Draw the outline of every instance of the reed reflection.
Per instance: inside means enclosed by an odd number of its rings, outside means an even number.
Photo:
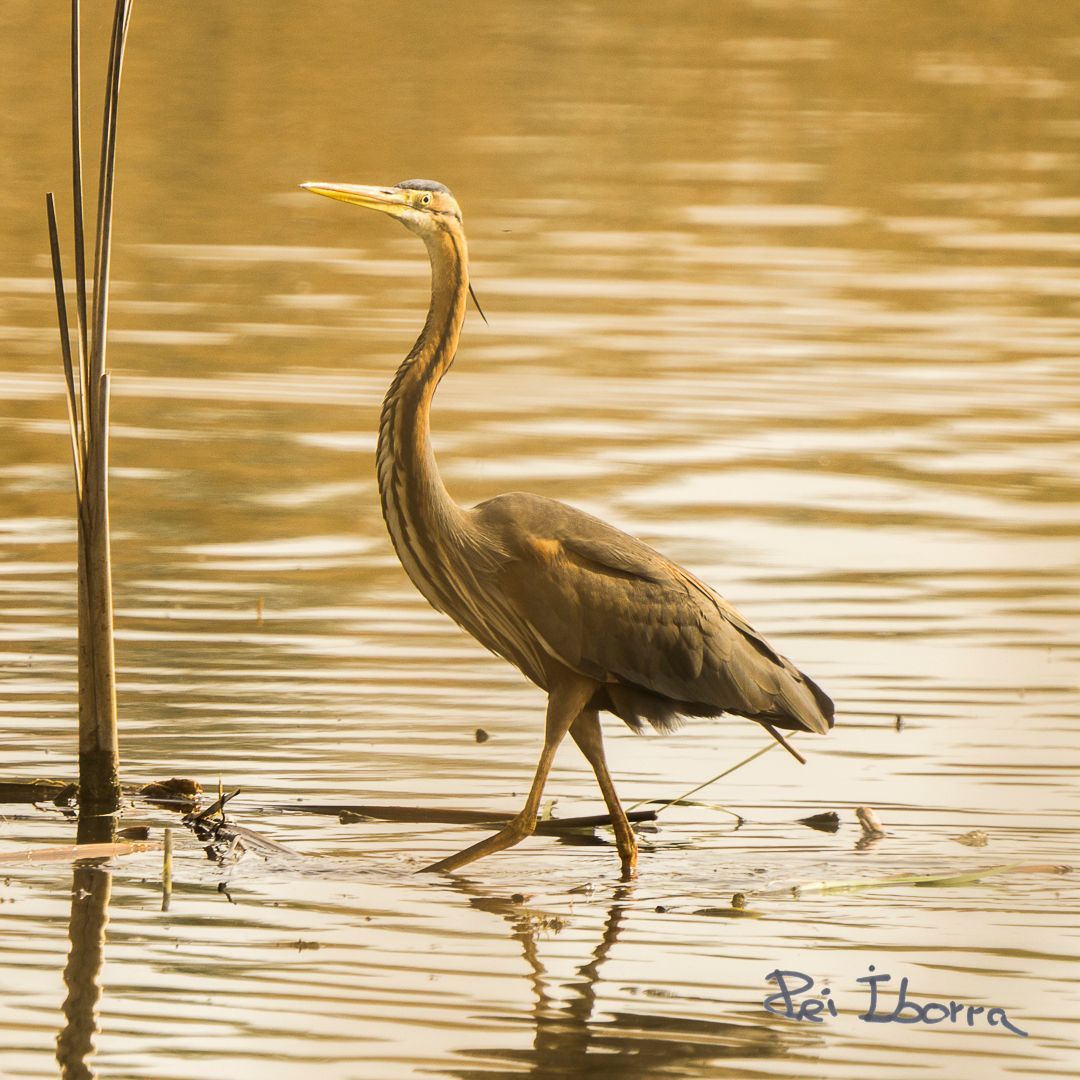
[[[62,1007],[65,1023],[57,1038],[56,1057],[63,1080],[87,1080],[97,1075],[89,1062],[95,1051],[94,1038],[98,1031],[98,1012],[102,989],[100,980],[113,878],[103,859],[93,862],[77,863],[73,870],[69,927],[70,950],[63,977],[68,992]],[[80,815],[77,840],[80,844],[109,842],[115,838],[115,821],[110,817]]]

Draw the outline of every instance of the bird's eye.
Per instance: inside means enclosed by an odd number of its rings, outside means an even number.
[[[431,200],[431,194],[426,194],[421,197],[421,202],[424,206],[430,204]]]

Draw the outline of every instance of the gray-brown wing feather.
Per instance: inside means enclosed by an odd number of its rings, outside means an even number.
[[[646,720],[661,728],[671,726],[678,716],[735,713],[780,727],[825,733],[831,725],[833,709],[830,699],[809,679],[770,646],[729,603],[695,577],[638,540],[585,513],[555,501],[524,494],[510,494],[480,505],[473,512],[476,521],[508,555],[496,572],[496,586],[519,620],[522,632],[535,634],[546,652],[565,665],[606,684],[606,706],[636,728]]]

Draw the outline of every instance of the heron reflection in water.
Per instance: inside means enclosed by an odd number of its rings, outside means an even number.
[[[445,185],[427,180],[409,180],[390,188],[330,183],[303,184],[308,191],[393,216],[424,241],[431,263],[431,299],[425,326],[391,382],[381,411],[376,462],[383,515],[399,559],[420,594],[490,650],[508,660],[548,695],[544,742],[529,794],[520,813],[493,835],[424,869],[448,872],[517,843],[534,831],[543,790],[557,748],[568,732],[593,769],[612,820],[623,874],[634,873],[638,846],[606,765],[599,713],[612,712],[639,733],[650,725],[663,733],[677,726],[681,717],[735,714],[755,721],[787,747],[779,729],[825,734],[833,724],[833,706],[828,696],[757,633],[731,604],[693,575],[637,539],[571,506],[532,494],[510,493],[465,510],[451,499],[441,479],[430,440],[429,419],[434,391],[454,360],[470,290],[466,239],[459,205]]]

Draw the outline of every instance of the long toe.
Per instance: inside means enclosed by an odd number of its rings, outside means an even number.
[[[496,833],[473,845],[421,869],[418,873],[452,871],[488,855],[515,845],[535,831],[534,820],[530,828],[530,822],[519,815]]]

